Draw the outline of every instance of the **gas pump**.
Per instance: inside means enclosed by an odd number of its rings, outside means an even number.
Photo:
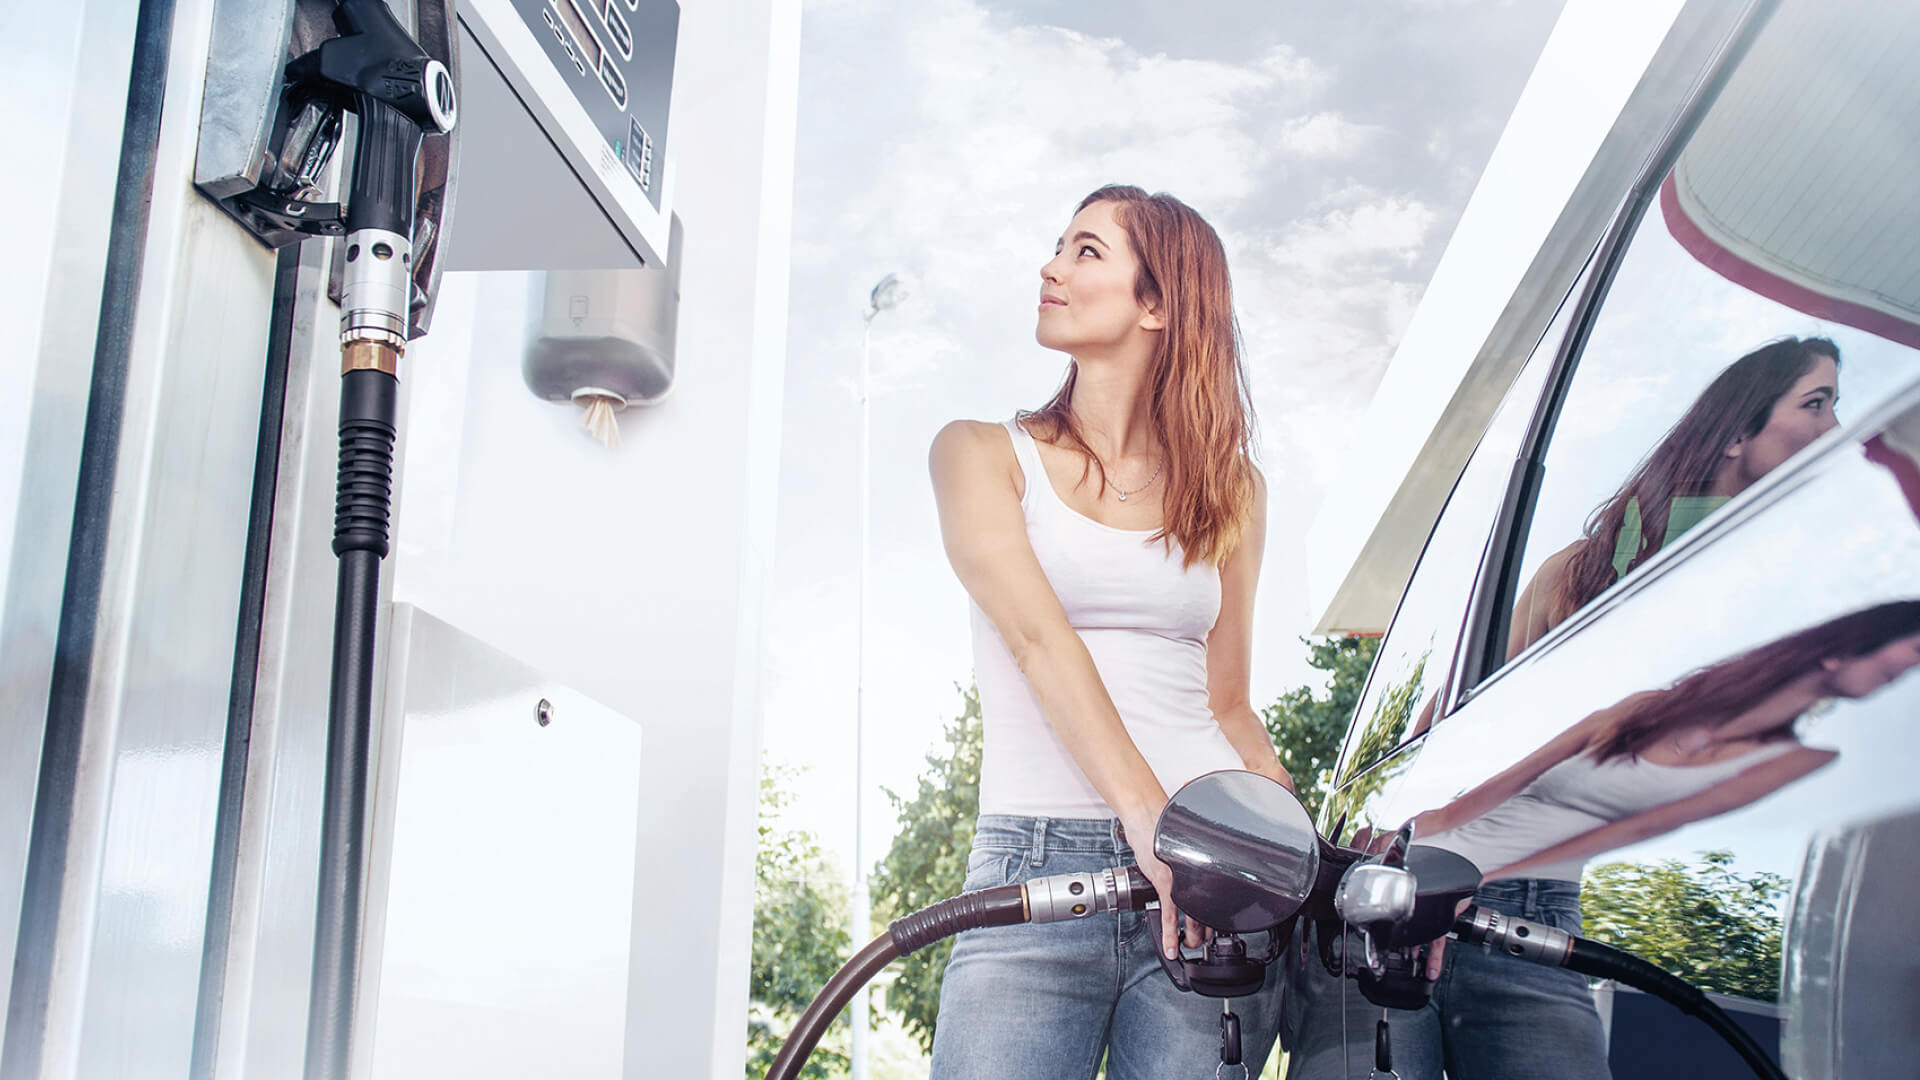
[[[338,558],[311,991],[308,997],[305,1074],[311,1080],[349,1076],[368,898],[368,811],[374,774],[377,652],[383,617],[381,565],[389,552],[400,369],[409,339],[427,330],[441,270],[465,264],[543,269],[572,266],[629,274],[668,263],[671,171],[665,153],[665,92],[671,77],[676,5],[555,2],[454,4],[449,0],[423,0],[414,7],[415,34],[403,27],[386,0],[262,3],[223,0],[216,23],[195,185],[260,242],[273,249],[313,238],[334,238],[331,297],[340,305],[340,397],[332,553]],[[542,138],[563,151],[563,166],[593,178],[593,193],[627,213],[599,216],[615,225],[614,236],[590,253],[487,239],[456,246],[449,224],[456,190],[497,212],[499,189],[525,182],[519,168],[458,180],[459,147],[452,138],[462,99],[455,73],[463,69],[480,92],[482,141],[498,143],[502,126],[525,122],[502,106],[503,88],[550,129]]]

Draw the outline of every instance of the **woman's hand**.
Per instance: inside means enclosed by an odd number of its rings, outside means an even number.
[[[1139,868],[1153,886],[1159,899],[1161,920],[1160,941],[1162,953],[1170,958],[1177,958],[1180,940],[1179,913],[1171,898],[1171,870],[1152,852],[1153,821],[1134,822],[1123,819],[1122,826],[1128,837]],[[1186,945],[1197,948],[1208,936],[1205,928],[1189,917],[1186,928]]]
[[[1248,766],[1249,770],[1276,781],[1289,791],[1298,794],[1294,781],[1289,772],[1276,759]]]

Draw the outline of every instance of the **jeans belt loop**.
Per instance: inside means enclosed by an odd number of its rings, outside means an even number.
[[[1045,844],[1046,835],[1050,819],[1045,817],[1035,818],[1033,839],[1029,855],[1030,864],[1036,868],[1041,867],[1044,863],[1046,855]]]

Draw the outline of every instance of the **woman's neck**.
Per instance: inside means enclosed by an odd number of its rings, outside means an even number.
[[[1147,382],[1147,357],[1089,363],[1076,357],[1078,367],[1069,407],[1076,425],[1093,450],[1110,466],[1125,461],[1156,459],[1160,453],[1151,417],[1151,394]]]
[[[1799,677],[1750,708],[1721,724],[1703,727],[1708,736],[1706,742],[1723,744],[1761,738],[1785,730],[1825,695],[1824,672],[1816,671]]]

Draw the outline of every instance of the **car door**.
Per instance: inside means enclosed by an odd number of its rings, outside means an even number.
[[[1877,1075],[1911,1069],[1920,933],[1890,914],[1920,876],[1886,852],[1911,851],[1920,832],[1920,622],[1920,260],[1920,191],[1913,186],[1920,84],[1905,61],[1920,45],[1920,12],[1865,3],[1782,2],[1699,114],[1665,149],[1579,295],[1519,378],[1443,513],[1388,634],[1352,727],[1324,818],[1389,830],[1410,821],[1481,830],[1474,852],[1495,877],[1568,876],[1585,882],[1587,932],[1642,948],[1660,923],[1689,948],[1689,911],[1661,909],[1662,898],[1693,896],[1740,908],[1752,955],[1707,957],[1695,980],[1782,1006],[1783,1058],[1803,1075]],[[1521,764],[1572,731],[1574,751]],[[1882,936],[1870,947],[1847,926],[1873,927]]]

